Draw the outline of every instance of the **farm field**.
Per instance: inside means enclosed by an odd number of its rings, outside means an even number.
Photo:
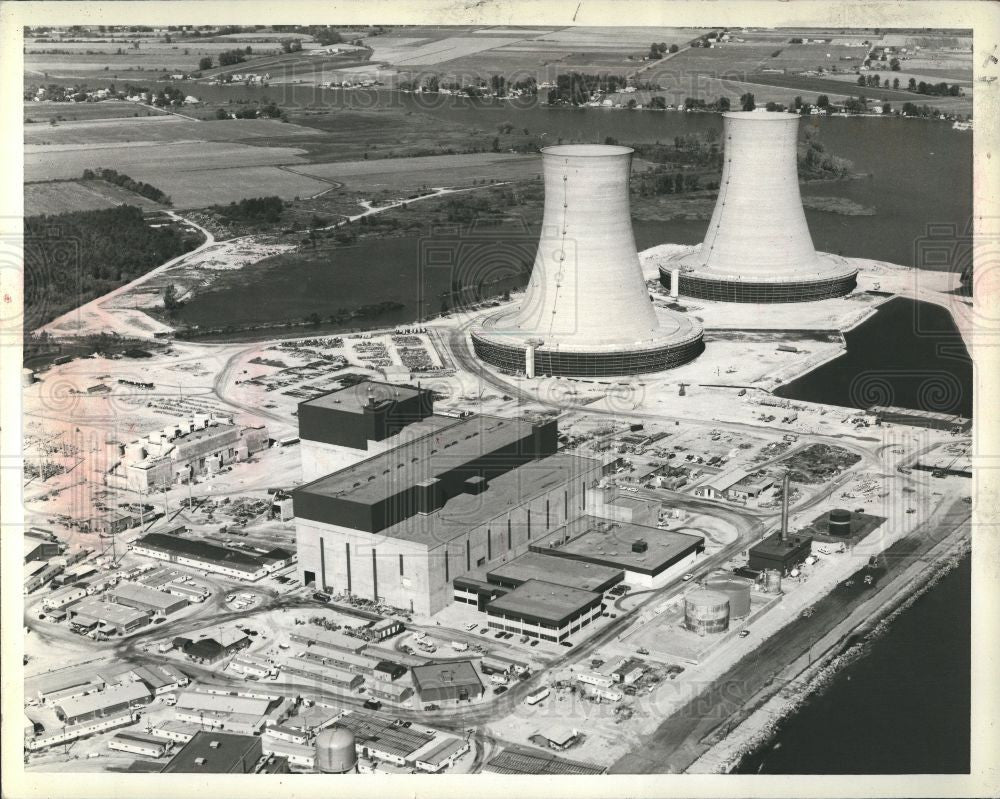
[[[163,191],[171,197],[175,209],[199,208],[219,204],[225,204],[242,199],[266,196],[277,196],[283,199],[292,199],[296,197],[309,197],[332,188],[329,183],[287,171],[276,166],[234,166],[203,171],[178,171],[166,165],[147,167],[137,165],[126,171],[134,178],[147,182]]]
[[[71,121],[85,121],[114,119],[118,125],[123,118],[149,119],[160,119],[172,116],[163,110],[155,110],[129,102],[104,100],[100,102],[88,103],[42,102],[24,102],[24,117],[28,127],[32,124],[48,123],[52,119]]]
[[[169,193],[167,189],[147,179],[144,175],[167,170],[181,174],[186,172],[223,169],[229,167],[248,167],[300,163],[299,150],[291,148],[257,147],[234,143],[188,142],[127,146],[82,146],[77,148],[53,150],[26,144],[24,175],[24,181],[41,181],[79,177],[84,169],[110,166],[138,180],[145,180]]]
[[[295,172],[343,182],[347,189],[362,192],[385,190],[402,192],[425,186],[429,188],[464,186],[476,181],[494,180],[498,181],[529,179],[541,174],[541,159],[536,156],[484,153],[449,156],[421,157],[370,161],[315,164],[291,167]]]
[[[163,206],[151,200],[102,181],[59,181],[55,182],[24,184],[24,212],[26,216],[45,214],[58,214],[76,211],[96,210],[124,204],[128,204],[145,209],[161,209]]]
[[[510,37],[456,36],[436,41],[429,42],[397,39],[396,40],[379,38],[369,40],[369,46],[373,47],[372,60],[385,62],[394,66],[406,66],[417,65],[430,66],[500,47],[513,41]]]
[[[55,125],[25,126],[24,138],[27,145],[79,145],[113,143],[199,141],[222,142],[274,137],[288,138],[318,135],[316,130],[289,123],[266,119],[193,121],[172,114],[130,119],[89,120]],[[69,111],[77,106],[66,103],[51,103],[50,106],[66,106]],[[105,103],[88,104],[99,107]]]

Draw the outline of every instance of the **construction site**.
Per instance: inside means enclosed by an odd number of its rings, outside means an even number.
[[[627,205],[630,147],[568,144],[544,148],[544,226],[527,289],[502,302],[404,328],[238,345],[151,341],[148,358],[69,357],[25,379],[25,743],[29,770],[172,771],[347,773],[473,772],[578,774],[689,768],[711,748],[711,732],[781,677],[836,650],[830,635],[849,614],[897,589],[905,567],[883,555],[897,546],[919,552],[964,538],[969,502],[969,426],[963,418],[914,417],[888,407],[853,408],[780,398],[775,388],[843,354],[845,333],[896,294],[947,304],[957,276],[815,253],[786,153],[795,142],[788,114],[726,115],[726,173],[708,236],[698,249],[670,243],[637,253]],[[738,704],[705,688],[735,674],[749,687]],[[691,731],[684,709],[703,698],[718,718]],[[642,761],[664,728],[690,743]],[[760,147],[776,162],[761,166]]]

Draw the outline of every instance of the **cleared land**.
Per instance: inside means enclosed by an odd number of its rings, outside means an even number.
[[[497,153],[405,158],[314,164],[291,168],[298,173],[343,182],[347,188],[359,191],[370,191],[392,189],[401,191],[412,188],[466,185],[474,181],[496,180],[501,181],[531,178],[541,173],[541,159],[536,156],[525,156]]]
[[[311,196],[331,188],[330,184],[272,166],[256,166],[214,169],[209,172],[199,171],[180,172],[164,166],[146,169],[134,168],[132,176],[156,186],[171,197],[175,209],[197,208],[218,204],[225,204],[245,198],[276,196],[286,199]]]
[[[41,181],[79,177],[84,169],[110,166],[138,180],[144,180],[165,190],[147,176],[167,172],[183,174],[204,170],[218,170],[230,167],[253,167],[297,163],[303,161],[299,156],[300,150],[289,148],[260,147],[231,143],[191,142],[184,143],[145,145],[126,147],[83,147],[76,149],[52,151],[46,148],[26,146],[24,180],[29,181]],[[207,184],[212,182],[203,177],[202,182]]]
[[[30,129],[31,124],[49,123],[50,119],[77,121],[114,119],[120,124],[121,118],[164,119],[176,118],[161,110],[155,110],[126,101],[105,100],[100,102],[90,103],[40,102],[24,102],[24,118]],[[49,128],[50,133],[55,128]]]
[[[123,204],[130,204],[141,208],[156,209],[164,207],[146,198],[102,181],[57,181],[59,182],[25,184],[24,189],[24,206],[26,215],[52,214],[108,208]]]

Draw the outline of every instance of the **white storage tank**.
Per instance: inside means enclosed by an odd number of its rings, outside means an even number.
[[[722,593],[705,589],[697,589],[685,595],[685,619],[684,623],[686,628],[701,635],[722,633],[728,629],[730,616],[730,604],[728,596]]]
[[[315,742],[315,764],[318,772],[328,774],[342,774],[356,771],[357,757],[355,736],[350,730],[342,728],[330,728],[320,732],[317,736]]]
[[[705,588],[725,595],[729,598],[730,606],[730,618],[735,619],[745,618],[750,614],[751,606],[751,594],[753,583],[749,580],[725,573],[710,576],[705,582]]]

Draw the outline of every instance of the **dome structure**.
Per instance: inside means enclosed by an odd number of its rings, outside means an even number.
[[[354,734],[349,730],[342,728],[330,728],[320,732],[317,736],[315,742],[316,755],[315,760],[317,770],[321,773],[347,773],[354,770],[357,762],[356,743]]]

